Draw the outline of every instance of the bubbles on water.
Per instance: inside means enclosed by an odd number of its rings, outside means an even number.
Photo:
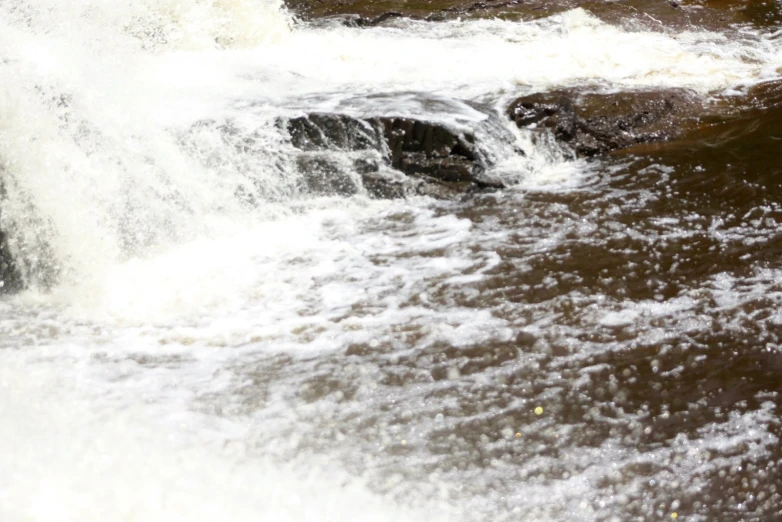
[[[0,378],[0,414],[17,421],[0,426],[0,437],[15,450],[3,453],[0,462],[4,472],[0,480],[0,515],[4,521],[84,521],[118,519],[133,521],[164,521],[184,517],[196,521],[226,517],[237,522],[263,519],[296,522],[316,519],[331,521],[385,520],[406,521],[450,519],[447,507],[433,502],[421,502],[427,507],[405,508],[384,497],[371,493],[364,483],[325,461],[312,460],[288,464],[277,463],[255,452],[242,437],[247,428],[231,420],[209,417],[171,408],[186,397],[175,393],[167,399],[158,394],[151,409],[111,393],[89,388],[98,381],[63,379],[56,364],[39,363],[32,368],[23,355],[5,356]],[[139,374],[132,370],[116,378],[123,382],[132,382]],[[149,401],[153,389],[142,386],[137,390]],[[165,380],[167,376],[159,367],[149,370]],[[84,374],[91,372],[87,361],[82,361]]]
[[[287,30],[276,16],[265,20],[250,2],[197,2],[112,4],[90,1],[5,4],[0,28],[2,85],[0,152],[13,205],[3,202],[2,228],[21,231],[15,248],[43,257],[47,243],[53,268],[84,271],[45,295],[33,291],[0,301],[0,339],[4,372],[0,408],[7,419],[0,432],[24,449],[1,457],[10,494],[1,498],[9,516],[53,518],[29,509],[57,509],[79,520],[95,516],[144,518],[211,517],[299,519],[406,518],[386,499],[442,499],[464,511],[445,518],[603,520],[620,510],[643,519],[778,506],[773,461],[778,442],[776,380],[779,314],[765,313],[779,302],[779,272],[752,257],[756,247],[777,233],[777,219],[758,211],[737,220],[683,212],[650,219],[648,210],[681,193],[631,184],[654,178],[669,186],[677,170],[658,166],[633,175],[571,161],[563,151],[518,131],[514,138],[529,155],[501,165],[508,144],[489,152],[518,188],[466,202],[370,202],[360,198],[296,201],[284,135],[275,124],[280,114],[318,109],[414,114],[486,130],[493,124],[474,103],[502,105],[506,93],[588,81],[618,85],[688,85],[704,92],[757,74],[769,49],[751,38],[736,43],[714,35],[629,32],[603,24],[579,10],[529,25],[493,21],[420,24],[365,30],[300,28],[273,44]],[[698,272],[697,260],[727,252],[743,249],[735,270]],[[266,459],[324,466],[312,482]],[[406,54],[402,69],[388,66]],[[438,91],[435,98],[408,91]],[[367,472],[367,487],[354,479]]]
[[[24,0],[3,6],[4,23],[10,25],[13,32],[19,29],[39,37],[65,39],[69,45],[82,44],[97,52],[116,51],[123,48],[139,48],[151,50],[196,50],[231,47],[247,47],[284,38],[290,31],[288,18],[281,10],[281,4],[275,0],[147,0],[118,5],[100,0],[78,0],[66,2],[59,0],[42,0],[34,2]]]

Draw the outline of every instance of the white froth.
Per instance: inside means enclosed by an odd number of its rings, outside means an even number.
[[[412,89],[471,98],[502,90],[511,91],[526,88],[538,89],[580,82],[609,82],[627,86],[683,86],[705,91],[722,88],[758,75],[762,65],[778,60],[776,46],[759,38],[732,41],[719,34],[703,32],[683,32],[675,35],[656,32],[630,31],[606,24],[580,8],[538,22],[516,23],[491,20],[440,23],[400,22],[399,27],[365,30],[344,28],[312,31],[295,31],[274,59],[305,78],[318,79],[320,91],[336,90],[347,82],[353,92],[369,89]],[[303,82],[290,87],[308,92],[308,84]]]
[[[431,521],[434,514],[403,509],[370,492],[362,482],[331,468],[327,462],[283,466],[253,454],[241,437],[248,427],[233,421],[216,419],[185,411],[175,397],[166,399],[164,390],[154,391],[154,381],[138,391],[144,395],[155,394],[156,404],[151,407],[128,397],[101,397],[96,382],[72,373],[65,377],[59,363],[36,362],[23,353],[4,354],[0,378],[0,415],[11,422],[0,423],[0,436],[5,450],[0,453],[0,518],[5,522],[83,522],[115,520],[147,522],[180,520],[201,521],[230,520],[235,522],[264,520],[286,522],[315,521]],[[73,347],[55,351],[63,355],[77,350]]]
[[[235,92],[240,85],[244,96],[277,104],[302,106],[302,97],[310,110],[407,114],[454,117],[453,110],[443,114],[434,107],[406,106],[404,97],[387,97],[389,93],[417,92],[464,99],[496,99],[522,92],[576,84],[613,85],[627,87],[686,87],[704,93],[760,80],[782,63],[776,44],[756,34],[727,39],[724,35],[700,31],[675,34],[626,30],[606,24],[579,8],[538,22],[514,23],[495,20],[437,23],[403,21],[395,27],[363,29],[340,27],[314,29],[299,25],[288,37],[274,46],[193,56],[163,56],[161,92],[170,81],[177,85],[177,92],[192,90],[194,86],[213,83],[225,73],[229,75],[219,87],[224,92]],[[369,100],[360,99],[361,94],[384,94]],[[190,88],[185,87],[179,78],[186,78]],[[204,69],[217,73],[204,76]]]
[[[401,343],[394,329],[415,325],[421,335],[417,348],[445,342],[456,347],[512,339],[513,326],[487,310],[431,307],[425,295],[440,283],[471,284],[500,262],[498,254],[473,249],[477,232],[469,221],[439,215],[420,199],[402,203],[331,199],[300,201],[288,141],[275,122],[278,116],[325,110],[364,114],[412,115],[470,128],[486,116],[464,100],[498,105],[518,93],[582,83],[627,87],[684,86],[706,93],[766,76],[782,63],[775,43],[755,34],[733,40],[717,34],[631,31],[605,24],[579,9],[529,24],[493,20],[428,24],[407,21],[391,28],[293,27],[276,2],[177,0],[117,2],[106,0],[23,0],[0,5],[0,175],[4,184],[0,229],[12,231],[11,246],[33,265],[27,277],[38,283],[36,268],[61,274],[60,285],[0,300],[0,418],[0,442],[14,451],[0,451],[0,517],[3,521],[210,520],[422,520],[424,515],[403,510],[328,463],[296,462],[312,473],[271,463],[246,448],[251,441],[247,419],[196,414],[193,399],[203,389],[220,392],[220,366],[243,352],[337,350],[355,343]],[[566,186],[585,170],[561,151],[514,130],[527,157],[516,156],[496,168],[524,173],[526,188]],[[650,314],[669,315],[688,309],[616,303],[615,310],[593,316],[595,325],[622,326]],[[193,373],[138,368],[128,355],[165,353],[195,357]],[[725,307],[736,305],[733,281],[727,276],[713,280],[714,299]],[[584,479],[566,483],[576,494],[590,494]],[[101,357],[115,357],[123,363],[101,365]],[[543,489],[524,489],[542,499]]]
[[[222,223],[269,216],[257,201],[290,199],[299,191],[287,141],[274,118],[318,110],[425,117],[459,127],[473,127],[486,116],[460,100],[466,99],[499,104],[515,93],[583,82],[632,86],[685,86],[705,92],[758,78],[779,59],[774,43],[755,34],[733,39],[705,32],[673,34],[627,30],[609,25],[578,9],[535,22],[515,23],[492,20],[430,24],[405,20],[394,27],[364,28],[296,26],[292,31],[275,3],[244,0],[167,2],[150,0],[119,7],[97,0],[6,5],[0,38],[4,58],[0,64],[0,157],[6,165],[8,201],[2,217],[5,230],[30,229],[11,238],[13,246],[30,259],[46,242],[54,259],[46,270],[59,273],[70,282],[83,280],[137,255],[202,237],[220,235]],[[529,152],[521,159],[508,144],[484,144],[502,159],[497,172],[516,182],[522,172],[531,185],[564,184],[579,171],[552,144],[534,143],[520,134],[517,142]]]

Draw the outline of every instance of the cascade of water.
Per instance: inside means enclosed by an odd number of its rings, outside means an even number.
[[[19,267],[29,283],[47,286],[62,277],[76,278],[151,247],[209,232],[209,224],[218,218],[245,214],[247,199],[257,195],[271,200],[292,193],[280,151],[283,138],[268,119],[252,122],[246,130],[236,121],[234,131],[215,125],[183,130],[157,123],[148,90],[155,77],[141,63],[160,52],[256,45],[284,37],[288,31],[287,19],[274,4],[238,0],[219,2],[136,2],[120,6],[110,2],[22,2],[3,6],[0,45],[0,153],[3,163],[4,186],[0,227],[8,233],[10,246],[20,260]],[[252,146],[242,145],[251,136]]]
[[[681,198],[668,184],[675,169],[653,163],[628,182],[621,165],[607,164],[610,187],[546,135],[517,129],[504,114],[511,100],[522,94],[574,86],[601,90],[683,86],[702,96],[774,75],[782,60],[775,40],[744,28],[731,35],[657,32],[607,25],[580,9],[528,23],[482,20],[429,23],[404,20],[362,30],[330,23],[296,26],[274,0],[19,0],[0,3],[0,279],[30,290],[0,298],[0,413],[0,439],[15,450],[0,453],[0,520],[315,520],[433,520],[429,513],[407,512],[370,493],[353,472],[369,470],[372,487],[441,510],[439,499],[457,506],[442,518],[460,521],[464,505],[476,508],[472,518],[603,520],[626,504],[676,498],[682,488],[699,497],[703,475],[726,469],[742,492],[742,452],[759,459],[778,446],[774,405],[729,415],[689,429],[666,447],[653,438],[681,413],[704,411],[695,401],[670,414],[646,409],[649,382],[677,391],[683,373],[706,368],[694,344],[716,339],[709,355],[730,371],[745,368],[724,336],[749,324],[752,343],[782,320],[774,310],[781,276],[762,256],[752,268],[742,261],[760,244],[779,236],[774,214],[758,208],[740,221],[684,206],[656,213],[656,202]],[[308,193],[310,169],[354,183],[367,165],[392,176],[390,141],[377,130],[423,121],[448,137],[490,175],[515,188],[456,203],[418,199],[380,202],[358,188],[347,197]],[[308,151],[289,134],[291,122],[310,122],[314,113],[363,132],[362,142],[325,138]],[[712,259],[732,255],[745,272],[718,274]],[[723,396],[726,409],[755,389],[749,380]],[[668,298],[680,273],[690,274],[677,297]],[[704,257],[703,270],[693,268],[690,254]],[[292,470],[269,459],[292,459]],[[673,494],[651,485],[665,480]]]
[[[301,193],[300,168],[293,159],[289,139],[278,121],[313,111],[329,111],[360,116],[393,115],[429,119],[478,133],[483,158],[516,180],[541,166],[539,158],[562,159],[556,154],[527,150],[536,161],[518,158],[519,143],[496,120],[470,108],[458,99],[479,100],[495,106],[499,115],[508,89],[527,90],[569,82],[605,80],[631,85],[682,84],[704,91],[760,72],[776,55],[768,43],[758,39],[724,45],[719,35],[628,33],[605,24],[579,10],[528,25],[492,21],[427,25],[403,21],[404,36],[394,27],[363,31],[343,27],[290,29],[291,22],[275,2],[243,0],[151,0],[120,5],[100,0],[39,2],[16,2],[0,7],[0,152],[3,164],[4,191],[0,224],[27,283],[45,287],[59,280],[80,281],[116,263],[166,245],[225,232],[239,222],[272,212],[270,202],[290,200]],[[401,65],[391,66],[400,55],[408,56]]]

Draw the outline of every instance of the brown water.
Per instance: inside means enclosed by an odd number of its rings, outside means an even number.
[[[782,363],[780,350],[779,205],[770,186],[776,167],[758,168],[774,156],[759,157],[760,144],[774,141],[772,122],[732,139],[720,130],[718,153],[709,144],[664,146],[644,154],[624,153],[592,166],[587,186],[553,192],[512,191],[441,207],[440,212],[471,220],[476,240],[458,246],[478,257],[499,256],[479,283],[419,282],[427,296],[402,305],[489,313],[518,332],[513,338],[457,346],[427,338],[425,327],[413,323],[392,328],[378,346],[354,345],[333,355],[301,360],[274,356],[235,370],[253,382],[239,389],[243,410],[264,418],[264,396],[283,393],[296,413],[292,432],[300,442],[286,451],[334,454],[356,473],[370,472],[375,487],[403,496],[429,488],[429,478],[445,484],[446,496],[467,504],[466,519],[661,520],[675,515],[685,520],[776,520],[782,507],[779,488],[782,483],[779,412]],[[434,249],[411,255],[426,257],[448,256],[450,252]],[[399,220],[386,234],[404,234],[404,215]],[[375,263],[394,263],[393,259],[376,256]],[[507,231],[499,240],[492,236],[497,229]],[[389,487],[389,477],[399,477],[399,483]],[[372,313],[359,307],[353,314]]]
[[[208,123],[175,135],[189,162],[181,178],[169,173],[181,158],[169,159],[162,131],[138,142],[134,120],[116,141],[104,119],[55,118],[56,137],[73,131],[80,160],[64,161],[69,149],[52,139],[54,154],[23,173],[54,172],[37,185],[58,188],[58,176],[97,161],[95,180],[74,185],[84,193],[120,164],[120,202],[83,209],[77,196],[60,187],[68,211],[47,217],[74,245],[59,261],[102,268],[96,242],[114,222],[128,244],[147,234],[152,248],[128,252],[94,278],[0,299],[0,413],[7,419],[0,431],[18,449],[1,458],[0,520],[203,520],[363,520],[444,517],[450,520],[605,520],[782,521],[782,187],[782,97],[777,81],[734,92],[700,92],[710,109],[684,136],[670,142],[642,145],[586,161],[564,161],[571,175],[561,182],[537,183],[531,173],[517,172],[509,189],[446,201],[417,198],[395,202],[298,196],[276,208],[290,194],[269,189],[267,214],[253,214],[235,202],[234,175],[245,188],[272,183],[257,174],[286,169],[286,150],[259,124],[244,136],[240,124],[227,135]],[[387,111],[444,110],[397,78],[345,84],[369,91],[343,97],[342,84],[311,93],[300,85],[320,78],[295,48],[303,70],[230,57],[254,87],[282,79],[280,91],[302,89],[296,98],[272,93],[257,103],[255,91],[236,81],[242,116],[267,121],[266,105],[289,103],[320,110],[332,102],[342,110],[376,110],[387,99]],[[772,33],[779,21],[777,3],[689,2],[709,8],[685,10],[664,1],[599,3],[561,2],[547,8],[557,12],[583,4],[603,19],[628,27],[652,23],[638,9],[674,27],[715,27],[738,40],[743,31]],[[374,16],[398,7],[393,1],[352,10],[349,3],[321,5],[317,14],[353,12]],[[471,88],[458,74],[456,87],[435,82],[439,106],[468,111],[450,91]],[[438,6],[410,4],[404,14],[480,12],[452,1]],[[368,508],[344,495],[359,478],[368,484],[362,494],[383,501]],[[487,12],[529,21],[534,15],[507,2]],[[199,160],[229,183],[197,185]],[[314,484],[279,472],[278,466],[319,470]],[[219,207],[211,227],[179,227],[215,210],[198,198]],[[498,104],[515,93],[499,90],[469,100]],[[355,34],[331,65],[364,61],[351,55]],[[380,54],[395,33],[404,34],[403,23],[372,41]],[[222,60],[206,53],[194,62],[222,72]],[[627,87],[621,76],[581,84]],[[552,13],[533,2],[536,19]],[[311,33],[336,46],[323,28]],[[264,510],[280,496],[286,508]],[[414,510],[410,517],[395,514],[400,505]],[[178,103],[173,95],[152,108]],[[56,197],[37,199],[41,208]]]
[[[424,249],[404,256],[423,259],[469,254],[472,259],[495,260],[478,281],[418,280],[422,294],[399,305],[465,313],[489,313],[514,331],[513,337],[457,346],[430,338],[428,327],[415,321],[391,327],[377,345],[356,344],[330,355],[311,358],[267,357],[233,370],[245,378],[237,408],[267,423],[266,397],[281,394],[295,413],[282,439],[295,436],[296,444],[279,443],[285,456],[311,452],[333,455],[355,473],[369,473],[373,486],[404,498],[411,494],[442,495],[463,506],[469,520],[663,520],[777,520],[781,515],[782,457],[779,413],[782,384],[780,254],[780,201],[774,177],[781,174],[777,144],[782,135],[777,107],[769,107],[681,141],[619,153],[590,164],[586,182],[574,188],[549,191],[511,190],[436,207],[439,214],[469,220],[473,231],[468,241],[446,249]],[[408,234],[404,212],[377,227],[392,238]],[[374,255],[374,264],[394,265],[394,256]],[[353,317],[377,312],[354,305]]]
[[[238,371],[252,378],[243,407],[262,414],[263,396],[282,387],[297,411],[296,432],[301,442],[290,450],[335,453],[356,473],[371,471],[375,486],[403,496],[426,487],[427,477],[445,483],[446,497],[469,501],[467,519],[646,520],[776,520],[782,518],[782,456],[779,412],[782,405],[782,355],[780,194],[782,119],[775,86],[762,89],[757,107],[734,116],[721,116],[701,130],[673,143],[642,146],[590,163],[586,182],[575,188],[550,191],[511,190],[439,206],[437,212],[469,220],[475,233],[457,249],[479,259],[498,258],[478,282],[419,281],[426,298],[414,298],[401,306],[487,311],[517,331],[513,338],[458,346],[425,338],[417,324],[394,327],[378,346],[354,345],[333,355],[302,360],[274,357]],[[404,214],[379,227],[385,235],[406,235]],[[408,255],[426,257],[454,255],[447,250],[432,249]],[[392,265],[395,259],[378,255],[373,262]],[[388,486],[387,477],[399,477],[399,484]]]

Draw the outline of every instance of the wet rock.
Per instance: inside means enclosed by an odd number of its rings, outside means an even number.
[[[292,145],[302,152],[297,161],[308,188],[318,193],[341,194],[349,195],[358,191],[354,180],[351,185],[347,178],[356,174],[370,195],[380,198],[392,198],[415,194],[423,194],[444,198],[472,191],[489,188],[503,188],[502,183],[485,175],[485,163],[476,152],[474,136],[452,130],[442,124],[399,117],[382,117],[358,118],[340,114],[315,113],[282,122],[290,136]],[[328,153],[335,150],[354,154],[333,155]],[[346,157],[352,165],[343,165]]]
[[[18,291],[22,286],[22,280],[10,252],[7,234],[2,230],[0,230],[0,294]],[[0,178],[0,218],[2,215],[2,201],[5,196],[5,189]],[[0,174],[2,174],[1,166],[0,168]]]
[[[0,294],[17,291],[21,288],[21,279],[8,249],[7,236],[3,231],[0,231]]]
[[[533,94],[519,98],[508,107],[508,115],[519,127],[551,132],[557,140],[569,146],[578,156],[589,157],[638,144],[668,140],[681,135],[689,128],[688,124],[696,123],[698,114],[704,109],[702,103],[695,93],[684,89],[673,89],[660,91],[633,91],[613,93],[584,93],[577,90],[567,90]]]
[[[349,150],[356,150],[376,148],[379,142],[378,129],[368,121],[363,121],[346,115],[323,113],[313,113],[306,116],[288,120],[287,127],[293,146],[304,151],[321,151],[330,149]]]
[[[320,156],[301,156],[297,157],[297,166],[303,176],[299,187],[309,192],[324,195],[339,195],[348,196],[357,194],[360,189],[360,182],[356,179],[345,169],[341,168],[339,162],[333,161],[326,157]]]
[[[371,27],[383,25],[386,22],[405,16],[401,12],[391,11],[374,16],[363,16],[359,14],[337,14],[323,17],[319,20],[327,24],[336,22],[347,27]]]

